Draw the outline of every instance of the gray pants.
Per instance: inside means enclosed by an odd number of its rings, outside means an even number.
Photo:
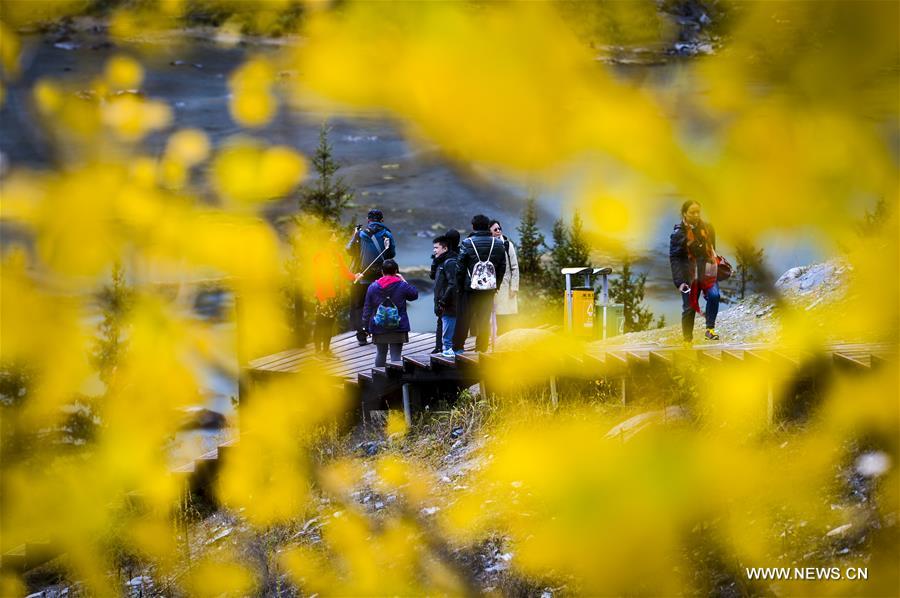
[[[382,344],[376,344],[376,352],[375,367],[383,367],[386,365],[388,349],[390,349],[390,357],[392,362],[399,362],[402,358],[402,353],[403,343],[386,343]]]

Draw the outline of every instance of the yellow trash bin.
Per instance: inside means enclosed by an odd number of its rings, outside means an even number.
[[[595,337],[594,320],[595,301],[593,289],[587,288],[576,288],[566,292],[571,303],[572,309],[565,309],[565,328],[570,331],[573,335],[581,337]]]

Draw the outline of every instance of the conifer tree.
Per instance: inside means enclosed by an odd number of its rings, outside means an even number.
[[[748,242],[740,242],[736,247],[736,275],[739,298],[744,299],[749,285],[753,282],[758,281],[761,277],[764,259],[764,249],[758,249]]]
[[[545,244],[545,239],[537,225],[537,214],[534,196],[527,198],[520,225],[516,229],[519,234],[519,242],[517,249],[520,276],[526,284],[536,283],[541,273],[541,258]]]
[[[654,315],[643,303],[645,291],[646,273],[641,273],[635,276],[631,269],[631,258],[625,257],[622,263],[622,271],[620,276],[613,278],[610,282],[610,297],[613,302],[623,305],[624,332],[634,332],[649,329],[652,324]],[[662,317],[657,320],[655,327],[663,327],[666,320]]]
[[[551,251],[551,274],[555,277],[561,276],[560,269],[570,267],[581,267],[590,265],[590,248],[584,236],[583,225],[580,215],[576,210],[573,216],[572,224],[567,227],[562,217],[554,223],[552,234],[554,245]]]
[[[103,318],[99,325],[99,333],[93,353],[93,357],[101,379],[104,383],[109,384],[113,378],[115,370],[125,351],[125,341],[123,331],[124,321],[131,306],[133,292],[127,283],[124,268],[120,262],[115,262],[112,269],[111,284],[104,288],[100,298],[103,314]]]
[[[328,140],[328,134],[330,130],[327,124],[323,122],[319,134],[319,144],[312,158],[313,169],[318,176],[312,184],[302,190],[299,205],[301,212],[317,217],[327,224],[339,225],[344,210],[352,199],[353,193],[342,177],[336,176],[336,172],[340,169],[340,164],[334,159],[332,147]]]

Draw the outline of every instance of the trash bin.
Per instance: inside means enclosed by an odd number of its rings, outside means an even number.
[[[606,315],[606,319],[607,337],[617,336],[624,333],[624,306],[621,304],[611,304],[607,306]]]
[[[585,338],[595,338],[599,336],[600,332],[595,324],[596,301],[592,277],[599,275],[602,279],[600,298],[601,305],[605,304],[608,296],[608,275],[612,272],[611,268],[599,268],[585,267],[583,268],[564,268],[560,271],[565,275],[566,285],[564,315],[564,329],[572,335]],[[572,276],[583,276],[584,286],[572,287]]]
[[[566,309],[564,320],[566,330],[571,331],[575,336],[584,337],[595,337],[594,320],[595,306],[593,289],[588,287],[576,287],[567,292],[567,300],[571,302],[572,310]]]

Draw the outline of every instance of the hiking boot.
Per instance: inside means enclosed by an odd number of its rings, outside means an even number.
[[[716,341],[720,339],[719,335],[714,328],[707,328],[704,336],[707,340]]]
[[[442,356],[446,358],[454,358],[456,354],[452,349],[446,349],[441,352]]]

